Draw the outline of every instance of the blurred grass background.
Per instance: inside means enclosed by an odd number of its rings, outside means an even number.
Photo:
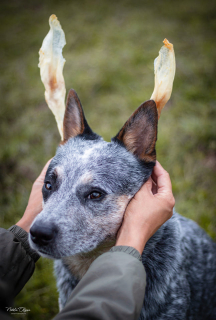
[[[157,147],[157,158],[170,173],[176,200],[176,208],[179,213],[195,220],[216,240],[216,96],[215,83],[216,65],[215,61],[216,51],[215,41],[216,29],[216,1],[187,0],[177,1],[166,0],[156,1],[122,0],[69,1],[40,0],[30,1],[14,0],[8,1],[2,0],[0,6],[0,37],[1,41],[0,64],[0,226],[7,228],[19,220],[25,209],[32,184],[47,160],[53,156],[60,139],[54,118],[44,101],[44,88],[40,79],[38,64],[38,52],[43,40],[49,29],[48,18],[53,12],[57,15],[66,34],[67,45],[64,50],[66,61],[64,72],[67,90],[73,87],[77,92],[81,100],[90,126],[107,140],[114,136],[134,110],[144,101],[150,98],[154,86],[153,63],[165,37],[174,44],[177,64],[176,76],[171,100],[164,109],[160,118]],[[29,282],[16,299],[16,305],[32,310],[26,315],[16,317],[19,319],[50,319],[58,312],[57,297],[51,261],[47,259],[40,259],[37,264],[35,273]]]

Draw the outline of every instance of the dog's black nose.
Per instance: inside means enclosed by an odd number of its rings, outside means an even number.
[[[53,240],[57,233],[57,227],[53,224],[46,224],[44,223],[42,224],[38,222],[35,222],[31,228],[30,230],[31,240],[36,244],[43,245],[47,245]]]

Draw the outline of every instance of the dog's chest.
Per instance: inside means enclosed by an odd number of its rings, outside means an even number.
[[[91,264],[96,258],[97,257],[84,257],[81,255],[76,255],[78,256],[69,257],[65,257],[63,260],[64,263],[67,267],[70,272],[79,280],[82,278],[89,268]]]
[[[68,257],[64,257],[62,260],[64,264],[74,277],[78,280],[80,280],[85,274],[94,260],[99,256],[106,252],[110,250],[110,249],[113,245],[113,243],[107,246],[103,246],[100,248],[98,248],[89,253],[83,253]]]

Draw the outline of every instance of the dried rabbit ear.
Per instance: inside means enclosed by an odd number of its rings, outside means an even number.
[[[62,50],[66,43],[64,31],[63,31],[59,22],[55,15],[51,15],[49,19],[50,28],[49,32],[43,41],[42,46],[39,52],[39,64],[41,79],[45,87],[45,98],[47,103],[49,107],[53,113],[56,119],[58,128],[63,141],[63,122],[65,110],[65,96],[66,92],[64,79],[63,74],[63,69],[65,61],[62,54]]]
[[[173,46],[167,39],[163,40],[164,45],[159,52],[159,56],[155,59],[154,64],[155,81],[155,85],[153,93],[150,100],[154,100],[156,104],[158,112],[158,118],[159,118],[162,110],[165,105],[170,98],[172,91],[173,84],[175,73],[176,67],[175,60],[175,56]]]

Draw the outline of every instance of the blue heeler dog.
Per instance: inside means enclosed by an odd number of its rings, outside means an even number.
[[[80,101],[75,91],[71,90],[68,96],[64,122],[64,140],[58,148],[55,156],[51,162],[47,171],[43,188],[44,207],[42,212],[37,216],[32,225],[29,238],[31,246],[39,252],[42,256],[55,259],[55,270],[60,298],[59,299],[62,308],[65,304],[75,286],[86,272],[89,266],[95,258],[113,246],[117,232],[120,226],[126,206],[130,200],[151,175],[156,159],[155,145],[157,137],[157,127],[158,117],[156,105],[153,100],[146,101],[137,109],[114,138],[109,143],[105,141],[91,130],[86,121]],[[147,274],[147,287],[140,319],[151,320],[186,320],[211,320],[216,319],[216,245],[197,224],[175,213],[172,218],[163,225],[148,242],[142,255],[142,261]]]

